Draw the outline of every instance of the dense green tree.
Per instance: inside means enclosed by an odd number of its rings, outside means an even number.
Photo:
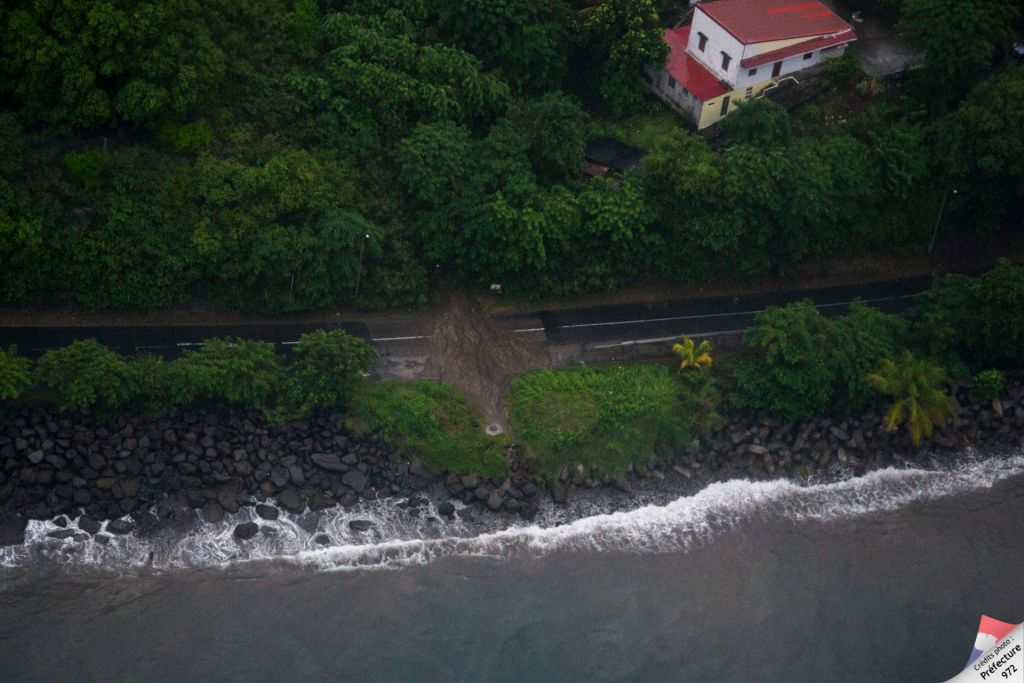
[[[123,357],[92,339],[75,341],[69,346],[49,350],[37,362],[33,375],[34,381],[49,388],[56,403],[61,410],[83,410],[95,407],[104,411],[115,410],[128,402],[134,394],[128,365]]]
[[[663,29],[660,24],[658,3],[653,0],[603,0],[582,13],[583,25],[583,38],[600,66],[598,89],[602,97],[613,113],[620,115],[636,107],[644,99],[639,77],[644,64],[656,69],[662,68],[669,49],[662,39]]]
[[[928,69],[934,73],[934,79],[955,90],[963,84],[971,83],[972,77],[989,64],[995,45],[1009,41],[1012,36],[1011,22],[1020,12],[1011,0],[979,0],[969,3],[952,0],[903,0],[902,15],[899,26],[915,44],[925,51]]]
[[[735,371],[737,386],[736,402],[742,407],[775,414],[789,420],[809,418],[822,413],[827,407],[832,396],[836,370],[829,361],[829,323],[808,300],[783,307],[771,307],[757,316],[757,325],[744,335],[744,344],[755,356],[740,362]]]
[[[575,20],[568,3],[563,0],[467,0],[457,3],[434,0],[430,3],[436,13],[442,34],[460,47],[480,58],[487,67],[495,69],[516,91],[535,90],[558,87],[564,77]]]
[[[1024,128],[1020,124],[1020,112],[1024,110],[1024,66],[1014,66],[978,84],[961,103],[959,109],[940,129],[939,137],[946,186],[957,190],[965,225],[984,235],[991,235],[1004,226],[1024,230]]]
[[[1002,260],[995,268],[977,278],[956,274],[937,277],[931,288],[920,296],[921,305],[911,313],[915,334],[921,347],[948,366],[956,366],[959,359],[973,366],[1010,366],[1019,361],[1024,337],[1024,268]],[[956,369],[954,375],[964,375],[962,369]]]
[[[0,346],[0,399],[17,399],[30,383],[31,362],[26,358],[19,356],[14,345],[5,350]]]
[[[453,202],[458,191],[466,179],[472,155],[472,143],[468,129],[450,122],[440,122],[420,125],[413,129],[409,135],[401,141],[396,150],[396,160],[399,170],[399,176],[408,195],[429,208],[438,208]]]
[[[121,122],[151,124],[167,116],[180,118],[216,88],[225,73],[225,56],[208,31],[200,3],[193,0],[168,0],[160,2],[144,2],[84,0],[72,3],[55,0],[40,0],[13,8],[5,17],[0,65],[0,90],[16,97],[22,106],[21,114],[31,121],[80,126],[102,126]]]
[[[502,135],[502,128],[508,128],[508,135],[520,138],[525,145],[525,150],[534,171],[540,183],[546,185],[562,182],[578,175],[584,152],[588,133],[587,116],[578,103],[561,93],[553,92],[534,99],[517,102],[511,106],[505,116],[497,122],[491,133],[497,136]]]

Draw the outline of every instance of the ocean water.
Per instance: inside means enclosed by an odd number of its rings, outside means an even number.
[[[404,680],[877,681],[943,681],[958,673],[970,651],[980,613],[1016,623],[1024,619],[1024,451],[968,459],[944,470],[883,470],[858,478],[802,486],[784,481],[719,483],[684,498],[665,491],[646,493],[627,511],[609,512],[601,499],[582,501],[569,510],[546,510],[532,525],[438,520],[429,507],[415,514],[393,502],[303,516],[282,515],[250,543],[235,542],[230,531],[248,512],[219,524],[114,539],[109,545],[45,538],[51,523],[32,523],[25,547],[0,549],[0,680]],[[370,533],[349,530],[351,519],[373,520]],[[318,533],[327,533],[331,546],[316,544]]]

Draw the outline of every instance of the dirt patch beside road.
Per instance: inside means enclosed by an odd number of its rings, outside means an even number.
[[[505,432],[509,431],[505,399],[512,377],[529,370],[549,365],[548,356],[543,347],[543,335],[515,333],[512,323],[489,316],[473,299],[459,291],[446,291],[443,296],[445,301],[428,341],[429,353],[424,374],[441,380],[464,392],[471,401],[481,409],[489,423],[497,423]]]

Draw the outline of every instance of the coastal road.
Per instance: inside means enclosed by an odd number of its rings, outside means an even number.
[[[826,315],[842,314],[850,302],[857,298],[888,313],[904,312],[912,304],[914,295],[929,288],[932,279],[922,277],[891,281],[733,297],[713,297],[653,303],[611,305],[539,311],[503,317],[517,334],[542,336],[549,345],[582,345],[592,348],[607,348],[670,340],[683,334],[691,336],[712,336],[740,332],[753,325],[755,316],[767,307],[808,298]],[[385,318],[321,323],[282,322],[239,325],[0,327],[0,348],[16,344],[21,354],[36,358],[49,349],[64,346],[77,339],[93,338],[121,353],[147,352],[173,358],[184,350],[201,345],[206,338],[228,336],[262,339],[286,348],[294,344],[302,333],[317,329],[341,329],[372,342],[379,347],[410,352],[425,344],[433,329],[428,316],[403,315]]]

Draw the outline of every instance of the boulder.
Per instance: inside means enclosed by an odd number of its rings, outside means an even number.
[[[201,507],[201,515],[204,521],[208,523],[216,523],[221,522],[224,518],[225,514],[224,507],[213,501],[209,501]]]
[[[300,513],[304,511],[306,506],[304,499],[298,490],[294,488],[287,488],[277,496],[277,500],[280,506],[286,510],[293,513]]]
[[[342,478],[342,484],[351,488],[357,493],[362,494],[367,484],[367,477],[362,473],[354,470],[346,473]]]
[[[248,540],[256,536],[259,530],[259,526],[254,522],[244,522],[235,526],[233,533],[234,538],[244,541],[244,540]]]
[[[218,503],[227,511],[233,513],[237,512],[239,508],[236,491],[232,488],[227,488],[218,492],[217,497]]]
[[[491,491],[487,500],[488,507],[493,511],[497,511],[501,509],[504,503],[504,495],[500,488]]]
[[[351,520],[348,525],[352,531],[360,532],[364,532],[369,531],[372,526],[373,526],[373,522],[366,520]]]
[[[317,466],[326,470],[343,472],[348,470],[347,466],[342,464],[340,458],[335,454],[315,453],[310,456],[310,460]]]
[[[834,425],[829,427],[829,431],[835,438],[844,443],[849,441],[850,437],[848,433],[842,429]]]
[[[84,514],[79,517],[77,524],[78,528],[90,534],[94,535],[99,532],[101,525],[96,519]]]
[[[323,533],[315,535],[314,541],[316,544],[325,546],[330,545],[330,539],[328,535]]]
[[[268,520],[275,520],[279,517],[280,511],[276,507],[262,503],[256,505],[255,508],[256,513],[261,519]]]
[[[43,450],[39,449],[31,452],[27,455],[29,461],[33,464],[39,464],[43,460],[45,455]]]
[[[449,501],[444,501],[437,506],[437,510],[439,514],[445,517],[450,518],[455,514],[455,509],[454,504]]]
[[[73,529],[60,529],[48,533],[47,536],[52,538],[59,539],[65,539],[73,537],[77,532]]]
[[[112,534],[121,535],[130,533],[135,529],[135,525],[130,521],[118,519],[114,519],[107,522],[106,531]]]

